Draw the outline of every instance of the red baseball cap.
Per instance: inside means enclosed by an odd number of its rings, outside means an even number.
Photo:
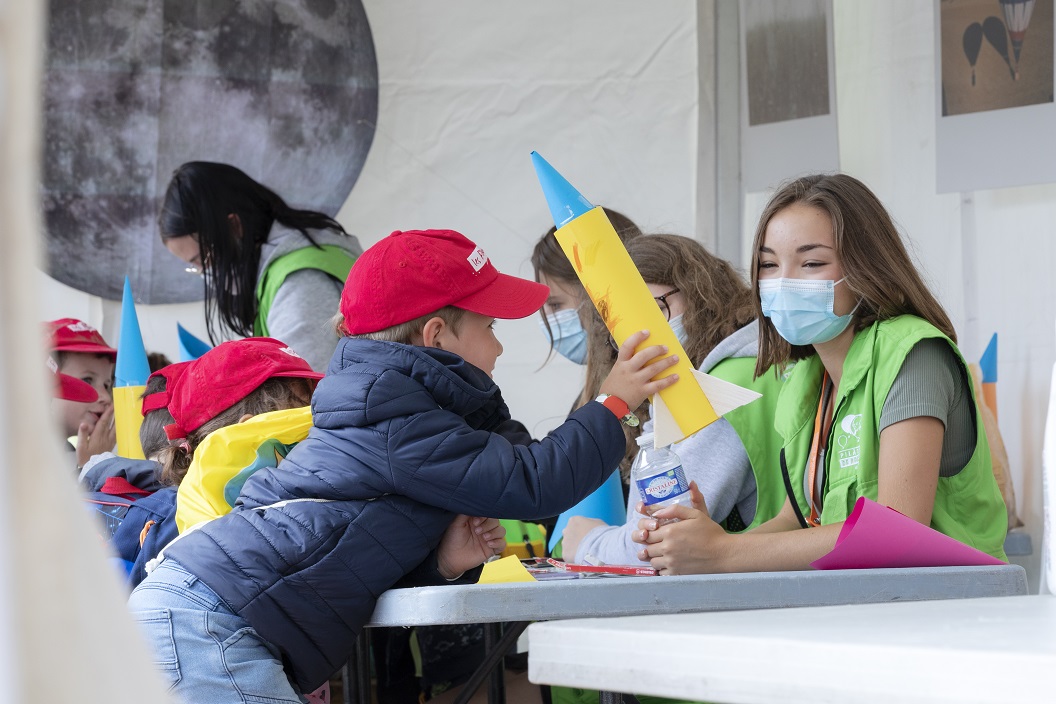
[[[58,385],[55,396],[57,398],[84,403],[93,403],[98,400],[99,396],[98,392],[92,386],[85,382],[72,376],[57,372],[56,376]]]
[[[458,232],[447,230],[425,230],[421,231],[396,231],[369,248],[356,260],[345,283],[340,308],[348,334],[371,333],[404,323],[447,306],[452,306],[490,317],[505,319],[523,318],[539,311],[549,294],[549,288],[536,282],[500,273],[492,264],[483,249]]]
[[[183,375],[191,361],[186,361],[167,365],[151,374],[146,382],[149,389],[151,380],[162,376],[166,381],[165,388],[146,395],[142,400],[142,415],[145,416],[150,412],[168,407],[170,398],[170,391],[174,389],[178,379]]]
[[[50,355],[46,360],[49,370],[55,375],[56,383],[54,394],[55,398],[83,403],[93,403],[98,400],[98,392],[89,384],[75,377],[59,372],[57,363]]]
[[[170,440],[184,438],[191,432],[248,396],[270,378],[283,377],[317,380],[324,376],[320,373],[314,372],[308,363],[284,343],[272,338],[247,338],[219,344],[194,361],[187,363],[185,370],[169,381],[175,383],[168,390],[169,400],[168,409],[176,422],[164,428]]]
[[[109,346],[99,332],[93,327],[82,321],[71,318],[62,318],[45,324],[46,333],[50,336],[48,350],[57,351],[102,354],[108,355],[116,360],[117,350]]]

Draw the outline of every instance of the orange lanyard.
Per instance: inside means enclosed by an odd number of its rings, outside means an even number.
[[[808,521],[808,526],[813,527],[820,525],[820,517],[821,493],[816,486],[817,471],[824,455],[830,430],[832,425],[832,418],[831,397],[833,392],[828,373],[825,372],[822,379],[821,391],[807,467],[810,515]]]

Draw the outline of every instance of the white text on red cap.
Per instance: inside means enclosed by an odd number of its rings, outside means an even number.
[[[467,259],[473,268],[475,272],[479,272],[488,262],[488,258],[485,252],[480,246],[476,246],[475,250],[471,253]]]

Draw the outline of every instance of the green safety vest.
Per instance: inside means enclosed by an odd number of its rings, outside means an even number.
[[[269,264],[258,281],[255,294],[257,302],[257,313],[254,323],[254,337],[270,337],[266,322],[274,299],[284,280],[293,272],[304,269],[318,269],[344,283],[355,260],[345,249],[335,245],[324,245],[317,247],[311,245],[290,252],[279,257]]]
[[[757,492],[756,513],[748,528],[752,528],[776,516],[782,507],[786,497],[781,476],[778,469],[778,461],[783,440],[774,427],[774,418],[783,381],[773,370],[767,370],[761,377],[753,378],[757,358],[753,357],[729,358],[720,362],[708,373],[721,379],[761,393],[762,397],[725,414],[724,418],[730,423],[745,447],[756,482]]]
[[[856,334],[845,358],[840,384],[833,397],[833,421],[827,447],[821,519],[823,525],[846,520],[859,496],[877,500],[879,437],[878,425],[884,403],[909,351],[921,340],[935,337],[948,341],[969,378],[966,364],[955,344],[932,325],[915,316],[905,315],[879,322]],[[930,527],[1002,560],[1007,560],[1003,548],[1007,524],[1006,510],[992,470],[989,448],[976,404],[976,447],[967,465],[953,477],[939,477]],[[783,462],[787,469],[791,488],[803,516],[810,510],[803,484],[825,369],[817,355],[799,361],[792,370],[778,402],[776,428],[784,439]]]

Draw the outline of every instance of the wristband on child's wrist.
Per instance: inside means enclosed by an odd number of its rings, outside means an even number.
[[[639,419],[630,409],[627,403],[621,399],[615,396],[606,394],[600,394],[595,400],[603,405],[611,411],[621,422],[629,427],[637,427],[639,424]]]

